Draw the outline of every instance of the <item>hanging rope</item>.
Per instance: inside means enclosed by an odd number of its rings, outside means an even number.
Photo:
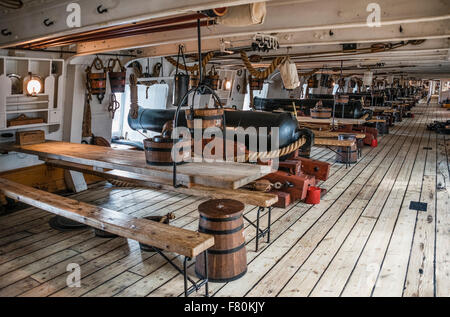
[[[92,135],[92,119],[89,95],[88,95],[86,100],[83,117],[82,128],[82,137],[84,138],[93,136]]]
[[[254,78],[261,79],[267,79],[276,69],[279,66],[285,61],[287,57],[283,56],[284,57],[276,57],[272,62],[270,66],[264,70],[260,71],[254,68],[246,53],[243,51],[241,51],[241,57],[244,64],[250,73]]]
[[[129,115],[132,119],[137,119],[138,117],[138,113],[139,107],[138,102],[137,81],[136,75],[132,74],[131,74],[129,79],[130,83],[130,103],[131,101]]]
[[[183,64],[178,64],[178,68],[182,70],[191,72],[192,73],[199,70],[199,68],[198,64],[197,64],[193,66],[187,66]],[[205,68],[206,66],[210,61],[214,55],[214,52],[210,52],[206,54],[202,61],[202,67]],[[165,57],[166,60],[174,66],[177,67],[177,61],[171,57]]]
[[[91,106],[90,104],[92,100],[93,88],[91,84],[91,80],[90,76],[92,73],[92,69],[101,70],[106,74],[106,71],[102,61],[97,56],[93,61],[91,65],[86,68],[86,91],[87,91],[85,104],[83,116],[82,129],[82,137],[92,137],[92,121]],[[102,95],[96,95],[99,98],[100,104],[103,99]]]

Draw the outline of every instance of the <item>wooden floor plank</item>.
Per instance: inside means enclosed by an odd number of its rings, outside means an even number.
[[[300,203],[293,207],[278,220],[276,219],[272,227],[272,241],[274,241],[291,226],[301,218],[311,207],[311,206]],[[179,296],[182,294],[178,290],[182,288],[182,279],[178,276],[149,294],[149,296]],[[220,289],[226,284],[223,283],[214,283],[210,284],[210,293],[214,293]],[[332,175],[341,169],[345,170],[342,164],[334,164],[329,175]],[[260,254],[253,252],[248,252],[247,259],[250,262]],[[326,156],[334,159],[335,153],[329,150],[325,150],[329,153]],[[263,244],[260,248],[260,252],[264,250],[269,245]],[[246,230],[246,237],[248,229],[253,230],[253,227],[248,227]],[[327,182],[321,182],[319,186],[323,186]],[[364,154],[370,153],[370,148],[368,151],[364,151]],[[250,236],[252,236],[254,241],[254,233]],[[262,219],[263,224],[266,219]]]
[[[372,162],[371,166],[366,166],[356,178],[358,181],[354,181],[355,177],[349,178],[347,182],[341,181],[336,187],[339,192],[343,192],[333,203],[332,207],[328,209],[322,218],[299,241],[271,270],[248,294],[248,296],[266,296],[269,294],[278,294],[293,277],[296,272],[327,233],[335,224],[342,215],[350,206],[352,201],[362,189],[369,180],[379,165],[387,159],[382,156],[377,156],[375,160],[378,164]],[[285,293],[279,295],[294,295],[296,290],[295,285]],[[397,153],[398,149],[394,148],[388,155],[395,157]],[[334,199],[333,194],[326,199]],[[399,141],[404,143],[403,136]],[[288,261],[291,264],[287,265]],[[296,278],[294,283],[297,282]]]
[[[440,189],[437,190],[436,196],[437,200],[436,207],[436,266],[435,270],[436,280],[436,296],[443,297],[450,297],[450,206],[450,171],[449,173],[450,140],[447,136],[439,135],[438,138],[437,175],[437,183]]]
[[[281,292],[279,296],[308,296],[322,274],[352,228],[359,219],[363,211],[369,204],[368,198],[372,197],[371,202],[375,201],[378,196],[382,197],[386,195],[386,190],[390,192],[385,183],[390,176],[398,174],[402,161],[397,157],[391,157],[391,159],[385,159],[383,166],[378,168],[375,175],[366,183],[361,191],[357,195],[355,200],[347,209],[345,213],[339,221],[333,227],[318,247]],[[357,177],[353,183],[360,181]],[[380,182],[385,186],[379,186]]]
[[[411,201],[421,201],[421,191],[426,159],[428,150],[423,149],[429,146],[429,134],[427,131],[420,140],[419,151],[415,160],[413,169],[394,230],[378,279],[373,292],[373,296],[402,296],[407,268],[410,257],[410,251],[415,228],[416,218],[417,213],[409,209]],[[430,118],[424,123],[428,123]],[[423,125],[420,129],[424,129]]]
[[[403,200],[412,171],[415,159],[417,155],[419,144],[413,142],[391,191],[382,209],[377,212],[373,213],[367,210],[364,212],[363,216],[378,218],[372,233],[343,291],[341,296],[370,296],[377,279],[379,271],[395,225]]]
[[[298,203],[286,209],[274,208],[271,244],[261,242],[259,253],[254,252],[255,229],[246,222],[244,231],[248,253],[248,273],[241,279],[228,283],[210,283],[210,293],[216,296],[403,296],[450,296],[450,261],[449,164],[450,141],[447,136],[425,130],[426,123],[435,120],[446,120],[450,115],[433,104],[426,108],[421,104],[412,110],[417,113],[416,117],[396,124],[386,136],[380,137],[378,148],[364,147],[362,158],[348,169],[335,162],[335,153],[326,149],[312,147],[311,158],[332,163],[329,180],[318,184],[329,191],[319,206],[312,206]],[[95,238],[91,229],[73,233],[60,233],[51,229],[47,223],[52,215],[34,208],[26,209],[0,218],[0,296],[181,296],[183,287],[183,278],[157,254],[141,251],[135,241],[120,238],[110,239]],[[68,195],[88,203],[137,216],[160,215],[172,212],[177,216],[172,225],[194,230],[198,227],[198,205],[207,199],[167,191],[137,188],[118,188],[105,183],[92,186],[87,192]],[[66,284],[68,263],[80,263],[83,276],[82,287],[78,289],[68,288]],[[428,211],[424,213],[408,210],[411,200],[428,203]],[[246,206],[245,213],[252,220],[256,219],[256,207]],[[181,264],[182,257],[169,253],[165,254]],[[189,273],[194,277],[193,260],[189,266]],[[264,227],[267,220],[266,214],[260,219]]]
[[[324,198],[321,204],[313,207],[299,220],[292,226],[282,236],[276,240],[265,250],[258,255],[255,261],[251,263],[248,273],[240,280],[244,280],[241,287],[238,282],[229,283],[220,290],[216,295],[219,296],[241,296],[246,294],[256,284],[260,285],[258,282],[267,270],[275,264],[280,264],[279,259],[283,258],[287,259],[286,254],[299,238],[313,226],[324,212],[332,206],[335,200],[333,198],[334,192],[338,192],[340,197],[344,192],[349,187],[341,184],[344,183],[350,184],[355,177],[362,173],[369,163],[375,160],[380,164],[384,156],[376,158],[378,153],[383,152],[385,156],[387,151],[382,147],[373,149],[357,164],[350,169],[345,171],[341,177],[337,179],[335,177],[342,169],[323,184],[326,189],[327,185],[330,180],[332,186],[336,185],[336,189],[332,187]],[[260,288],[267,294],[274,296],[270,283]],[[291,265],[287,267],[283,267],[282,273],[289,269]],[[353,192],[349,190],[345,195],[353,195]],[[343,196],[343,202],[348,197]],[[285,274],[283,280],[285,281],[287,277]],[[280,265],[277,270],[281,269]]]
[[[436,156],[437,140],[436,133],[430,133],[430,141],[428,146],[432,150],[428,150],[424,172],[421,196],[421,201],[428,204],[427,212],[417,211],[416,224],[413,240],[411,253],[403,295],[409,297],[415,296],[426,297],[430,297],[434,296],[434,261],[435,235],[436,225],[435,221],[436,209],[436,205],[435,201],[436,197]]]

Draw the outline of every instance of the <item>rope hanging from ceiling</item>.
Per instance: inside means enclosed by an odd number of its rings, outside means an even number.
[[[188,71],[192,73],[199,70],[199,66],[198,64],[191,66],[187,66],[181,63],[179,63],[178,66],[179,69],[186,71]],[[213,57],[214,56],[214,52],[210,52],[206,54],[202,61],[202,69],[203,67],[203,70]],[[166,60],[174,66],[177,67],[177,61],[171,57],[165,57]]]
[[[270,66],[265,69],[261,71],[258,70],[253,67],[249,58],[245,52],[241,50],[241,57],[244,64],[250,73],[254,78],[261,79],[267,79],[276,69],[279,66],[285,61],[287,57],[283,56],[284,57],[276,57],[272,62]]]

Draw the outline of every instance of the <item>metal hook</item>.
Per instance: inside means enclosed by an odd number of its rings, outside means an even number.
[[[107,8],[103,8],[102,10],[103,5],[99,5],[97,8],[97,12],[100,14],[102,14],[108,12],[108,9]]]
[[[49,18],[48,18],[44,20],[43,23],[46,27],[48,27],[54,24],[54,23],[52,20],[51,22]]]
[[[9,31],[7,30],[9,29],[2,29],[1,31],[2,35],[7,36],[9,36],[13,34]]]

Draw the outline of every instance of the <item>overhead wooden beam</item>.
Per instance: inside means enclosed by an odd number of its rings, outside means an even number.
[[[0,29],[6,29],[11,32],[11,36],[1,36],[0,41],[0,48],[26,44],[29,40],[42,39],[89,31],[101,28],[149,20],[190,13],[194,13],[198,11],[226,6],[232,6],[272,0],[230,0],[226,1],[208,0],[134,0],[107,2],[100,9],[107,9],[107,13],[99,14],[97,8],[101,3],[89,0],[82,0],[76,1],[80,8],[81,27],[70,28],[66,22],[67,18],[72,11],[68,12],[68,5],[75,2],[71,0],[55,1],[46,4],[44,10],[41,2],[30,3],[16,13],[12,11],[0,12]],[[48,18],[52,19],[53,24],[47,28],[42,21]]]
[[[425,4],[421,0],[401,1],[394,4],[386,0],[378,1],[382,9],[381,20],[381,28],[369,27],[366,20],[369,14],[366,10],[366,4],[347,0],[340,1],[332,0],[332,1],[288,2],[284,1],[268,3],[267,21],[262,25],[243,27],[229,27],[221,25],[203,29],[202,36],[204,43],[210,40],[223,38],[229,40],[233,38],[236,43],[242,40],[249,40],[256,32],[269,33],[277,33],[281,42],[286,45],[298,42],[293,39],[297,32],[299,38],[306,34],[308,38],[300,43],[338,43],[345,41],[352,40],[351,34],[358,34],[357,40],[362,36],[370,42],[383,40],[415,38],[420,37],[432,38],[445,37],[449,31],[446,23],[450,17],[444,2],[437,0],[431,0]],[[178,32],[168,32],[159,36],[138,36],[129,38],[124,41],[110,41],[86,43],[79,45],[78,52],[82,54],[93,54],[97,51],[111,50],[129,47],[142,47],[180,43],[186,44],[197,39],[195,32],[185,31]],[[330,30],[340,30],[336,34],[334,39],[329,40],[321,35],[324,31],[328,34]],[[392,29],[398,29],[400,25],[405,25],[403,34],[393,37]],[[417,23],[427,23],[426,29],[422,31],[412,26]],[[341,41],[338,36],[342,37]]]

